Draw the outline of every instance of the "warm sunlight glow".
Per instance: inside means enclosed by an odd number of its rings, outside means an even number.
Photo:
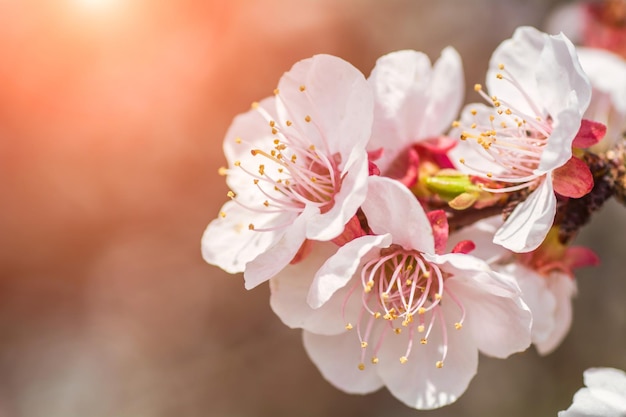
[[[75,4],[80,7],[87,11],[94,12],[107,12],[112,10],[119,5],[119,0],[74,0]]]

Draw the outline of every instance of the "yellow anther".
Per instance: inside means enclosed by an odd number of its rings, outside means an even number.
[[[315,144],[314,146],[312,143],[309,147],[309,150],[314,151],[316,150]]]
[[[500,107],[501,105],[502,104],[498,101],[494,101],[493,104],[495,107]]]
[[[477,110],[473,109],[469,112],[471,112],[471,114],[475,116],[476,114],[477,116]]]
[[[386,293],[382,293],[381,296],[384,300],[387,300],[389,298],[389,294],[385,292]]]
[[[258,185],[259,181],[258,179],[254,179],[253,182],[255,185]]]
[[[277,169],[278,173],[283,173],[284,169],[283,168],[279,168]]]
[[[379,312],[375,312],[373,315],[375,319],[377,319],[381,317],[383,315]]]
[[[458,121],[453,121],[452,123],[452,127],[454,128],[458,128],[460,126],[460,122]]]
[[[234,162],[234,166],[239,167],[241,163],[240,164],[240,160],[239,162],[238,160]]]
[[[297,156],[298,155],[293,154],[291,157],[291,162],[294,163],[296,162]]]
[[[466,140],[468,137],[466,133],[465,132],[460,135],[460,140]]]
[[[500,63],[498,66],[499,70],[504,70],[505,67],[503,63]]]
[[[315,183],[317,180],[317,178],[316,177],[312,177],[310,178],[311,182]]]
[[[423,333],[425,330],[425,326],[423,325],[418,325],[417,329],[419,333]]]
[[[269,207],[269,201],[267,200],[265,200],[263,204],[265,207]]]
[[[269,122],[269,126],[271,127],[275,127],[275,122],[274,120],[270,120]]]
[[[436,293],[434,296],[435,300],[439,301],[440,299],[441,301],[442,295],[440,293]]]
[[[234,139],[237,144],[240,144],[242,141],[243,140],[239,137],[237,137]]]
[[[218,174],[221,176],[226,176],[228,172],[228,170],[227,168],[223,166],[218,169]]]
[[[311,117],[308,115],[306,115],[304,119],[307,123],[311,121]]]
[[[418,314],[422,315],[426,313],[426,309],[424,307],[420,307],[418,310]]]
[[[427,340],[426,338],[422,338],[420,341],[420,344],[426,345],[428,341]]]
[[[394,328],[394,332],[397,334],[401,334],[402,330],[401,328]]]
[[[503,79],[503,75],[501,73],[497,73],[499,74],[496,74],[496,78],[499,79]]]
[[[409,323],[409,322],[408,320],[405,320],[402,322],[402,326],[407,327]]]
[[[373,364],[377,364],[379,361],[378,357],[372,357],[371,362]]]
[[[286,126],[291,126],[292,124],[293,123],[289,120],[288,120],[285,122]]]
[[[475,84],[474,86],[474,90],[477,92],[481,91],[482,89],[482,85],[480,84]]]
[[[277,88],[273,90],[274,95],[278,95],[280,91],[279,90],[278,88]]]
[[[361,348],[367,348],[368,344],[366,341],[362,341],[361,344]]]
[[[471,126],[472,129],[474,129],[478,126],[477,125],[476,123],[472,123]]]
[[[412,264],[409,264],[406,268],[407,271],[412,271],[414,267],[413,266]]]
[[[443,361],[437,361],[436,363],[436,367],[440,369],[443,368]]]
[[[254,102],[251,104],[251,108],[253,109],[257,109],[259,107],[259,103],[258,102]]]
[[[456,322],[454,325],[455,329],[457,329],[458,330],[462,328],[462,324],[460,322]]]
[[[220,211],[219,215],[223,218],[227,217],[226,216],[226,213],[224,211]]]
[[[273,141],[274,145],[279,145],[280,141],[279,139],[274,139]]]
[[[260,175],[264,175],[264,171],[265,167],[262,163],[260,166],[259,164],[259,169],[258,171]]]
[[[228,191],[227,194],[228,197],[232,199],[236,197],[236,194],[232,191]]]
[[[255,228],[253,224],[251,222],[248,226],[249,231],[250,230],[254,230]]]
[[[306,87],[303,85],[300,85],[299,89],[302,93],[303,92],[306,90]]]
[[[272,128],[271,133],[274,135],[278,133],[278,130],[276,128]]]
[[[351,323],[347,323],[345,327],[346,330],[351,330],[353,329],[353,325]]]
[[[405,356],[403,356],[399,358],[399,360],[401,364],[405,364],[408,360],[409,359]]]
[[[361,362],[358,366],[358,369],[362,371],[365,370],[365,365],[362,363]]]
[[[411,285],[413,281],[411,279],[407,279],[405,282],[406,287],[407,286],[410,286]]]
[[[506,109],[505,112],[507,115],[511,115],[512,113],[511,109]]]

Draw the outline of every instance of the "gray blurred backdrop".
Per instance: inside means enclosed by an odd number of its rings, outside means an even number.
[[[319,375],[302,348],[300,331],[285,328],[269,309],[267,285],[247,293],[240,275],[231,276],[202,262],[199,244],[203,230],[225,200],[226,186],[216,170],[225,163],[220,144],[231,119],[253,102],[270,94],[282,73],[298,60],[322,52],[342,56],[368,75],[379,55],[406,47],[423,51],[435,60],[444,46],[453,45],[463,56],[467,86],[482,82],[491,51],[519,25],[541,26],[557,1],[458,0],[299,0],[154,2],[147,0],[63,0],[47,2],[9,0],[0,2],[0,381],[0,417],[209,417],[351,416],[373,417],[428,416],[552,416],[569,405],[573,394],[582,384],[582,370],[592,366],[626,367],[625,209],[610,203],[582,233],[578,242],[590,245],[603,258],[601,267],[580,271],[573,329],[559,350],[542,358],[533,349],[505,360],[481,359],[478,373],[465,394],[454,406],[422,413],[403,406],[384,390],[369,396],[350,396],[334,389]],[[479,98],[468,93],[466,102]]]

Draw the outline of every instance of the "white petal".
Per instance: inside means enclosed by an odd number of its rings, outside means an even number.
[[[436,368],[436,362],[442,359],[442,335],[439,323],[435,323],[435,327],[428,340],[428,344],[423,345],[419,343],[419,334],[415,335],[413,347],[406,363],[400,363],[399,358],[405,355],[408,344],[408,332],[406,331],[398,335],[392,333],[387,335],[383,343],[379,356],[379,362],[376,366],[380,375],[390,392],[397,398],[408,406],[418,409],[434,409],[453,403],[463,394],[477,370],[478,360],[478,352],[470,334],[462,328],[459,332],[449,322],[447,328],[448,353],[442,368]],[[444,315],[448,316],[452,311],[444,305]]]
[[[229,201],[220,209],[227,216],[214,219],[205,230],[201,240],[202,256],[206,262],[217,266],[230,273],[243,272],[247,263],[254,259],[272,245],[281,236],[274,232],[257,232],[249,230],[248,225],[251,219],[250,212],[233,201]],[[255,224],[260,227],[271,226],[274,222],[279,221],[275,215],[255,216]]]
[[[375,236],[365,236],[352,240],[337,250],[336,254],[330,257],[321,267],[315,276],[311,286],[307,299],[308,304],[313,308],[318,308],[328,301],[336,291],[345,286],[363,263],[363,258],[367,256],[373,249],[388,247],[391,242],[391,236],[387,234]]]
[[[494,243],[501,245],[515,252],[528,252],[537,248],[543,241],[552,225],[556,211],[556,199],[552,185],[551,176],[547,175],[540,185],[530,194],[526,200],[517,205],[505,223],[498,231],[494,237]]]
[[[559,273],[553,273],[550,277],[546,277],[548,289],[554,298],[556,302],[554,314],[554,326],[552,331],[546,339],[542,341],[533,341],[539,353],[545,355],[550,353],[559,346],[569,331],[572,321],[572,298],[577,292],[576,282],[573,278],[565,274]]]
[[[593,390],[603,390],[621,395],[622,399],[626,401],[626,374],[624,371],[612,368],[590,368],[584,372],[584,382],[586,386]]]
[[[345,323],[343,317],[344,302],[347,295],[347,290],[337,292],[335,297],[331,298],[322,308],[316,309],[311,308],[306,301],[309,290],[316,272],[327,259],[337,252],[337,246],[331,243],[323,242],[315,242],[312,250],[306,258],[297,264],[289,265],[269,281],[271,291],[270,304],[273,310],[286,325],[292,328],[302,328],[317,334],[331,335],[345,332]],[[346,315],[353,316],[353,311],[346,311]],[[345,307],[352,308],[352,304],[348,303]],[[357,307],[361,307],[359,301]]]
[[[268,122],[259,109],[275,118],[275,97],[270,97],[260,101],[257,109],[252,109],[235,117],[224,138],[223,147],[226,158],[229,164],[229,170],[226,179],[228,186],[242,198],[263,203],[266,198],[253,184],[253,179],[239,167],[233,165],[238,160],[242,166],[256,173],[259,163],[259,157],[252,156],[251,151],[254,147],[263,147],[271,144],[274,137],[268,127]]]
[[[310,358],[320,371],[326,380],[339,389],[351,394],[366,394],[380,389],[383,384],[376,371],[375,366],[366,366],[364,370],[359,370],[361,347],[355,331],[349,331],[333,336],[317,335],[304,330],[303,335],[304,346]]]
[[[446,291],[450,291],[462,304],[466,311],[466,320],[461,331],[466,331],[471,333],[477,347],[482,353],[499,358],[504,358],[514,353],[525,350],[531,344],[531,329],[532,317],[529,309],[523,302],[520,296],[512,294],[505,296],[498,295],[492,291],[486,291],[487,287],[483,285],[471,285],[471,281],[457,280],[454,275],[446,281]],[[494,274],[480,273],[481,277],[477,277],[477,283],[492,278]],[[496,286],[500,283],[493,278],[491,286]],[[460,318],[460,311],[456,311],[456,316]]]
[[[511,38],[504,41],[496,48],[490,60],[486,82],[489,93],[503,99],[515,106],[516,109],[527,114],[545,116],[544,114],[537,114],[519,89],[508,82],[496,78],[496,74],[500,72],[499,65],[504,64],[507,72],[511,73],[518,83],[522,86],[525,93],[535,101],[541,96],[535,75],[535,71],[542,50],[548,36],[532,27],[518,27]]]
[[[368,148],[373,150],[384,148],[383,156],[375,162],[383,172],[402,150],[421,139],[440,135],[447,130],[458,112],[463,98],[464,86],[461,58],[452,47],[444,49],[439,59],[432,68],[429,58],[424,53],[408,50],[394,52],[379,58],[368,80],[373,87],[375,95],[375,115],[373,133]]]
[[[309,216],[309,211],[316,210],[314,207],[308,206],[303,213],[298,216],[293,223],[286,228],[280,238],[270,247],[246,265],[246,269],[244,273],[245,285],[246,289],[251,289],[273,277],[291,262],[305,240],[305,229]]]
[[[431,225],[423,209],[417,199],[407,188],[397,181],[385,177],[369,176],[368,195],[361,208],[368,219],[368,224],[374,233],[379,234],[390,233],[393,237],[393,242],[407,249],[413,249],[426,253],[434,253],[434,239]]]
[[[367,156],[364,152],[348,166],[342,177],[342,183],[340,191],[334,196],[334,205],[328,212],[315,214],[311,218],[307,225],[307,238],[314,240],[318,240],[325,241],[333,239],[342,233],[346,224],[355,214],[360,206],[366,198],[368,182],[368,163]]]
[[[302,137],[330,156],[336,153],[341,155],[343,165],[347,162],[350,154],[354,152],[365,153],[365,146],[370,137],[373,118],[373,93],[363,74],[345,60],[329,55],[318,55],[295,64],[280,80],[278,98],[285,108],[280,117],[291,121],[293,129],[299,131]],[[306,116],[311,118],[310,122],[305,121]]]
[[[467,240],[473,241],[476,247],[470,254],[489,263],[504,257],[512,252],[499,245],[493,244],[493,238],[496,232],[502,225],[503,221],[501,215],[497,215],[489,218],[484,219],[451,234],[448,241],[448,252],[452,250],[456,244],[462,241]]]
[[[563,34],[546,36],[546,41],[539,58],[536,69],[537,85],[539,89],[542,104],[552,117],[565,109],[576,110],[581,117],[591,100],[591,84],[588,77],[582,69],[573,45]],[[571,92],[575,93],[576,100],[572,101],[569,97]]]
[[[592,368],[585,371],[584,376],[585,384],[590,388],[582,388],[574,395],[573,404],[565,411],[558,412],[558,417],[626,417],[626,372],[611,368]]]
[[[533,316],[531,337],[533,342],[536,346],[540,353],[544,354],[541,347],[545,346],[552,336],[555,331],[555,314],[557,306],[557,302],[553,293],[548,289],[547,278],[542,276],[531,270],[517,263],[511,263],[498,269],[499,272],[512,276],[515,278],[521,289],[522,293],[522,298],[529,308]]]

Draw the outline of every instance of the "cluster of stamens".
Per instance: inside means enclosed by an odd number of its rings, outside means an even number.
[[[292,121],[287,120],[282,125],[271,117],[269,113],[256,102],[252,106],[267,122],[273,139],[266,149],[262,149],[258,143],[253,144],[240,137],[234,139],[239,146],[250,146],[251,155],[259,158],[259,164],[252,168],[239,161],[234,161],[233,165],[250,176],[253,184],[259,191],[256,195],[260,197],[258,204],[238,201],[236,193],[228,191],[228,197],[252,212],[261,213],[301,213],[308,204],[318,207],[323,214],[333,207],[335,194],[340,190],[341,182],[338,167],[340,160],[339,155],[329,155],[326,149],[319,150],[309,142]],[[250,222],[248,229],[258,231],[267,231],[280,229],[291,223],[267,228],[257,228]],[[313,123],[311,116],[307,115],[303,118],[306,123]],[[280,100],[278,88],[274,91],[276,100]],[[300,92],[306,93],[306,88],[300,85]],[[226,174],[228,170],[222,168],[221,173]],[[222,211],[221,216],[225,217],[226,213]]]
[[[380,256],[369,261],[362,267],[360,279],[351,290],[344,303],[344,307],[357,289],[361,289],[362,306],[357,321],[356,328],[361,348],[361,358],[358,369],[365,369],[364,359],[367,351],[372,350],[371,363],[375,364],[379,362],[378,353],[387,335],[391,333],[399,336],[405,329],[408,333],[408,344],[404,355],[399,358],[402,364],[407,362],[413,348],[414,341],[419,336],[419,344],[427,344],[435,323],[439,322],[442,339],[442,358],[435,363],[437,368],[442,368],[448,351],[446,320],[441,308],[444,294],[447,302],[454,302],[460,308],[461,318],[453,324],[456,330],[461,329],[465,318],[465,310],[462,304],[445,285],[446,275],[438,266],[427,261],[418,252],[405,250],[400,247],[394,245],[381,251]],[[370,340],[373,336],[375,326],[382,326],[374,346],[370,348]],[[355,327],[349,322],[345,329],[351,330]]]
[[[471,165],[462,157],[460,162],[476,172],[492,180],[515,184],[502,188],[491,188],[483,187],[486,191],[495,192],[508,192],[530,187],[536,182],[537,176],[534,172],[539,165],[543,151],[552,130],[550,118],[543,119],[539,108],[525,92],[522,86],[508,70],[501,63],[496,78],[503,81],[511,83],[520,93],[526,102],[532,114],[526,113],[499,97],[487,95],[480,84],[474,85],[474,90],[493,106],[494,112],[488,116],[488,122],[482,117],[477,117],[478,111],[474,109],[470,111],[475,120],[469,125],[462,125],[460,121],[453,122],[453,127],[462,129],[460,139],[474,144],[479,152],[483,157],[499,167],[499,172],[491,172],[479,166]]]

